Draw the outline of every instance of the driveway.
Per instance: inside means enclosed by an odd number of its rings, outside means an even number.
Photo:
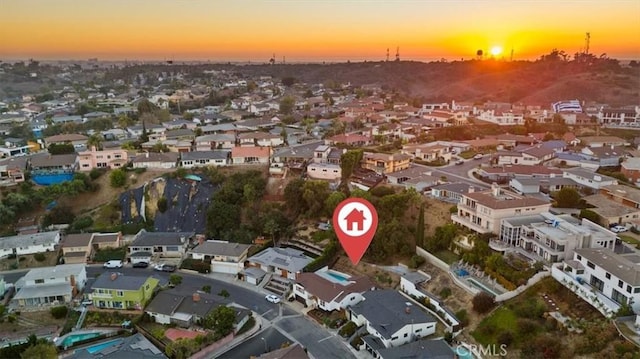
[[[330,333],[306,316],[299,315],[281,319],[274,324],[278,328],[292,336],[316,358],[334,358],[338,359],[347,358],[356,358],[346,346],[347,344],[338,336]]]

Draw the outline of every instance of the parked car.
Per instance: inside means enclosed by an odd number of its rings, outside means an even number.
[[[89,306],[94,304],[93,303],[92,300],[85,300],[81,302],[81,305],[85,306]]]
[[[174,265],[166,264],[160,263],[162,264],[157,264],[154,266],[154,270],[159,271],[169,272],[173,272],[178,268]]]
[[[142,261],[140,262],[133,263],[132,267],[135,268],[146,268],[150,265],[148,264],[150,263]]]
[[[268,301],[276,304],[281,302],[281,299],[275,295],[270,294],[272,295],[268,295],[264,298]]]
[[[615,233],[619,233],[626,232],[628,230],[627,228],[623,226],[618,225],[611,228],[611,231]]]
[[[121,268],[123,267],[123,263],[122,260],[109,260],[103,264],[103,268]]]
[[[457,160],[455,163],[455,165],[460,165],[464,164],[464,160]]]
[[[483,154],[476,154],[473,158],[476,160],[482,159],[483,158]]]

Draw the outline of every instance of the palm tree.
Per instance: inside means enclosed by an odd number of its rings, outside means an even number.
[[[88,138],[87,143],[87,147],[91,149],[93,147],[94,147],[98,150],[102,150],[102,145],[104,138],[99,134],[93,134]]]

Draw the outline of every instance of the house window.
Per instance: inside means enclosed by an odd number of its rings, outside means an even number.
[[[592,262],[588,261],[587,262],[587,266],[592,269],[595,269],[595,266]]]
[[[638,288],[634,288],[634,294],[640,293],[640,287],[636,287]]]
[[[35,282],[35,284],[42,284],[44,283],[44,279],[36,279]]]
[[[393,342],[393,340],[397,340],[399,338],[397,336],[393,336],[391,339]]]
[[[404,333],[404,338],[408,337],[408,333]]]
[[[628,293],[632,293],[632,289],[630,285],[627,285],[626,290]]]
[[[415,329],[415,333],[418,333],[422,331],[422,328],[417,328],[419,329]]]
[[[618,286],[619,288],[623,288],[624,286],[623,281],[621,280],[618,281]]]
[[[121,297],[125,296],[124,295],[123,291],[119,290],[115,293],[117,293],[117,296]]]
[[[610,273],[607,272],[605,275],[606,279],[611,279],[611,277]]]
[[[175,252],[179,251],[178,246],[168,246],[166,247],[168,252],[172,251]]]
[[[577,255],[577,257],[576,257],[578,261],[581,261],[582,259],[581,255]]]

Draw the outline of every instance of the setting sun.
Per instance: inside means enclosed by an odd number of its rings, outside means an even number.
[[[502,54],[502,47],[498,46],[495,46],[491,48],[490,52],[492,56],[498,56]]]

